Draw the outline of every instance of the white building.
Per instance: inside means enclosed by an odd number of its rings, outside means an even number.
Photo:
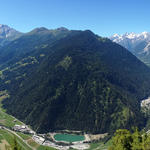
[[[32,136],[32,137],[34,141],[35,141],[41,145],[44,143],[45,139],[42,137],[35,135]]]

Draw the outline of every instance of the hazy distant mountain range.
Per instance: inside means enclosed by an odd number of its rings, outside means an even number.
[[[14,30],[16,29],[10,28],[10,27],[6,25],[0,24],[0,46],[2,46],[17,38],[21,35],[22,35],[22,33],[18,31]]]
[[[123,46],[133,53],[135,55],[141,60],[145,63],[149,65],[150,65],[150,32],[143,32],[138,34],[134,33],[126,33],[122,35],[114,34],[114,35],[110,37],[110,39],[119,44]]]

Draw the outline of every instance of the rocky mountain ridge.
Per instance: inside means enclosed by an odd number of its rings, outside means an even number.
[[[109,38],[112,40],[112,41],[117,43],[123,46],[133,53],[135,55],[141,60],[148,65],[150,65],[150,32],[144,32],[140,33],[126,33],[122,35],[116,34],[115,34]]]
[[[17,38],[22,35],[22,33],[14,29],[9,27],[9,26],[1,24],[0,25],[0,46],[3,46],[7,44],[13,40]]]

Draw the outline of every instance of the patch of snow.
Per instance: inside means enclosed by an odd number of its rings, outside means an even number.
[[[139,52],[137,53],[146,53],[148,54],[150,50],[150,32],[147,32],[145,31],[141,33],[134,33],[134,32],[122,34],[123,35],[115,34],[109,38],[112,40],[112,41],[117,43],[121,45],[126,48],[132,52],[135,52],[136,50]],[[140,43],[141,44],[140,51],[139,49],[137,50],[137,47]],[[149,44],[145,46],[143,43],[147,43]]]

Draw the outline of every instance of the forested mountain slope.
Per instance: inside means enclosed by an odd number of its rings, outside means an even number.
[[[140,61],[126,49],[119,45],[107,39],[97,36],[90,31],[76,31],[60,30],[61,35],[51,39],[51,36],[47,35],[49,31],[44,29],[44,35],[37,31],[33,31],[29,34],[21,37],[3,49],[3,54],[0,58],[1,66],[1,90],[7,89],[10,93],[10,98],[3,102],[4,108],[11,114],[31,125],[34,129],[40,132],[46,132],[51,130],[64,129],[82,130],[92,132],[111,132],[118,128],[129,128],[133,126],[144,126],[145,121],[140,111],[140,99],[150,94],[150,69]],[[14,52],[10,53],[11,48]]]

